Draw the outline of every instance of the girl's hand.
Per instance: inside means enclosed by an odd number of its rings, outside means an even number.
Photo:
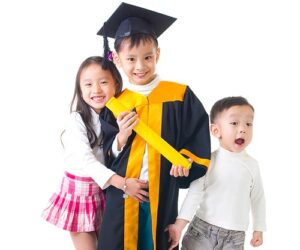
[[[181,176],[179,177],[185,176],[186,178],[189,174],[189,168],[183,168],[183,167],[179,165],[179,166],[172,165],[170,172],[170,175],[176,177]],[[187,160],[191,163],[194,161],[190,158]]]
[[[140,202],[148,202],[149,200],[149,193],[144,189],[148,189],[148,182],[144,180],[140,180],[136,178],[127,178],[125,179],[124,180],[124,193],[131,197],[132,198]]]
[[[138,124],[138,117],[136,113],[134,112],[125,111],[120,113],[117,118],[117,123],[119,127],[119,133],[117,134],[118,150],[122,150],[121,149],[126,143],[128,139],[128,138],[132,133],[133,128]]]
[[[136,178],[129,178],[123,177],[117,174],[113,174],[109,179],[105,185],[106,186],[112,185],[113,186],[123,191],[125,196],[124,195],[124,198],[128,198],[126,196],[129,196],[139,201],[140,202],[148,202],[149,200],[149,193],[144,190],[148,189],[148,182],[143,180],[140,180]]]

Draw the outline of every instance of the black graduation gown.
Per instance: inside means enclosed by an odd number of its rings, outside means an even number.
[[[152,233],[154,241],[154,250],[163,250],[168,249],[168,233],[163,231],[166,226],[175,222],[178,212],[178,198],[179,188],[188,188],[192,181],[204,175],[209,164],[210,154],[210,140],[208,116],[202,104],[188,86],[166,81],[160,83],[147,97],[135,92],[125,89],[117,99],[137,113],[139,118],[176,149],[188,157],[194,159],[188,177],[172,177],[169,173],[172,164],[148,144],[148,166],[150,203],[152,223]],[[133,199],[124,199],[122,191],[110,185],[106,191],[106,204],[100,234],[98,250],[119,250],[124,249],[137,250],[138,226],[138,219],[139,203]],[[134,177],[139,178],[146,143],[136,132],[131,135],[122,151],[116,159],[111,158],[111,146],[118,129],[115,119],[110,111],[105,109],[100,116],[101,124],[104,135],[104,152],[107,166],[121,176]]]

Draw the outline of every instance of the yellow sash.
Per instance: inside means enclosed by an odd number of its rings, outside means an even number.
[[[181,166],[185,168],[190,168],[191,164],[188,160],[177,151],[169,144],[163,139],[155,132],[143,122],[140,119],[134,130],[140,136],[150,145],[154,148],[159,152],[174,165],[177,166]],[[114,97],[112,97],[106,104],[107,108],[109,108],[113,113],[116,118],[121,112],[127,111],[130,110],[126,107],[119,101]]]

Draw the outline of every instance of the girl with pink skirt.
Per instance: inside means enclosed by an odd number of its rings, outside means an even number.
[[[81,65],[76,76],[75,89],[71,105],[71,113],[66,127],[61,137],[64,150],[64,163],[65,172],[61,184],[56,192],[52,196],[47,207],[42,213],[42,217],[47,221],[62,229],[69,231],[76,250],[95,250],[97,246],[98,231],[100,227],[102,216],[105,206],[105,197],[102,190],[112,185],[122,190],[132,197],[136,199],[137,195],[145,189],[146,184],[134,178],[124,178],[108,168],[103,164],[104,160],[101,127],[99,115],[105,106],[106,102],[113,96],[117,96],[122,90],[122,81],[121,76],[113,63],[107,59],[100,57],[88,57]],[[131,130],[136,124],[130,115],[128,125],[124,128]]]

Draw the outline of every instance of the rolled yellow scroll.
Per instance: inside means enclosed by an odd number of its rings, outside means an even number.
[[[135,132],[140,136],[150,145],[154,148],[173,164],[176,166],[180,165],[185,168],[190,168],[191,164],[188,160],[177,151],[154,131],[143,122],[140,120],[134,129]],[[119,101],[114,97],[112,97],[106,104],[107,108],[109,108],[113,113],[116,118],[121,112],[128,111],[129,109],[127,108]]]

